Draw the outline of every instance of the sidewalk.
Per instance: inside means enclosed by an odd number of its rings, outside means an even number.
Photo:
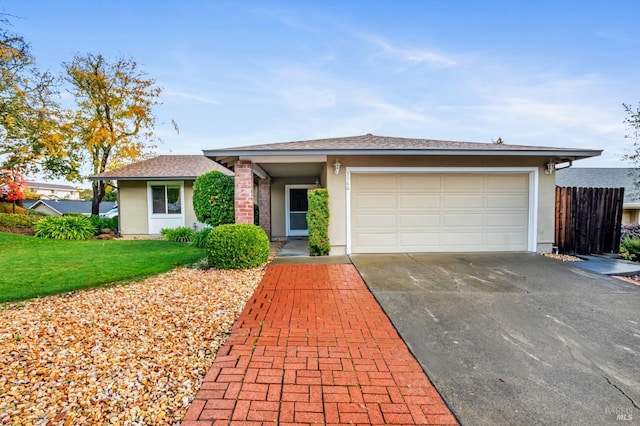
[[[307,265],[270,265],[261,283],[233,328],[231,335],[218,354],[183,422],[183,426],[235,424],[404,424],[458,424],[351,264]]]

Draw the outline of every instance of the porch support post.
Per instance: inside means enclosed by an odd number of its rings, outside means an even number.
[[[251,161],[240,160],[235,162],[234,170],[235,180],[234,178],[235,200],[235,223],[243,223],[254,224],[253,172],[252,163]]]
[[[259,224],[263,229],[271,240],[271,180],[268,176],[267,178],[258,180],[258,194],[259,216]]]

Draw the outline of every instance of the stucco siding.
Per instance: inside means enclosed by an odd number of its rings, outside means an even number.
[[[119,208],[120,232],[123,236],[144,235],[148,234],[147,181],[118,181],[119,195]]]
[[[196,216],[195,211],[193,207],[193,191],[194,181],[184,181],[184,194],[185,198],[183,206],[185,213],[185,226],[198,230],[203,228],[205,224],[198,222]]]

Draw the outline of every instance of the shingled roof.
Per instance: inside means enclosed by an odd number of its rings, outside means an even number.
[[[576,168],[572,167],[556,171],[556,185],[563,187],[579,187],[610,188],[625,187],[624,200],[624,204],[635,204],[640,203],[640,192],[636,184],[640,179],[640,169],[636,168]]]
[[[45,200],[41,199],[32,204],[27,208],[32,209],[36,209],[37,206],[42,205],[46,206],[61,215],[65,213],[78,213],[90,215],[92,211],[92,201],[74,200]],[[99,208],[99,213],[105,213],[115,207],[116,203],[115,202],[101,201]]]
[[[227,175],[233,176],[233,172],[221,165],[202,155],[162,155],[146,160],[145,160],[90,177],[91,180],[146,180],[150,179],[165,180],[179,179],[184,180],[194,179],[203,174],[213,170],[217,170]]]
[[[449,141],[381,136],[370,134],[358,136],[263,144],[231,148],[204,150],[204,155],[209,157],[255,155],[374,155],[465,155],[469,154],[482,155],[520,155],[565,156],[575,159],[601,155],[601,150],[514,145],[489,143]]]

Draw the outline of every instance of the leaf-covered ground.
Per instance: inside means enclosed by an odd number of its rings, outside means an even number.
[[[234,271],[179,269],[129,285],[90,290],[29,301],[0,309],[0,424],[23,425],[44,425],[48,423],[70,425],[92,424],[141,425],[179,424],[226,335],[260,281],[265,271],[265,266],[248,270]]]

